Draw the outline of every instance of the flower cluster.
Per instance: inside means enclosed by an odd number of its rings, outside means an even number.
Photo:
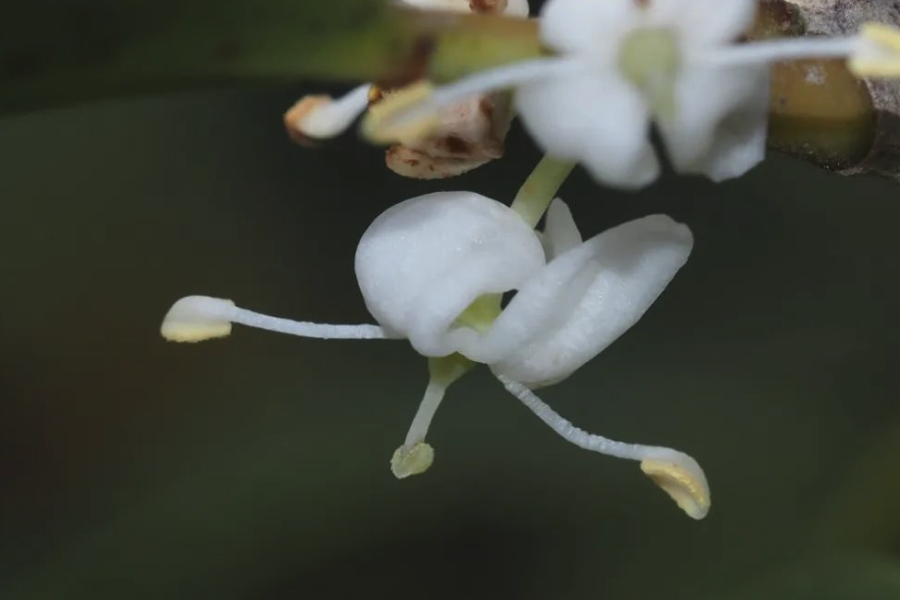
[[[440,179],[460,175],[503,156],[504,141],[513,117],[510,94],[501,91],[468,95],[437,110],[434,128],[425,135],[390,146],[384,155],[387,167],[402,176],[418,179]],[[335,103],[328,96],[314,95],[303,97],[284,116],[285,125],[290,135],[302,143],[307,140],[333,137],[345,129],[369,107],[390,99],[395,92],[366,83]],[[529,12],[528,0],[402,0],[401,5],[419,9],[500,14],[515,18],[526,18]]]
[[[851,71],[865,77],[897,77],[900,73],[900,32],[883,25],[866,25],[858,35],[841,38],[792,38],[742,43],[741,37],[754,23],[758,0],[548,0],[539,17],[540,38],[553,56],[503,65],[416,96],[414,101],[398,93],[396,100],[369,115],[362,131],[376,143],[398,140],[410,143],[434,131],[440,109],[464,99],[498,90],[512,90],[514,107],[538,144],[553,158],[581,163],[599,182],[622,188],[641,188],[658,178],[659,162],[650,140],[651,124],[660,132],[668,158],[677,172],[700,174],[717,181],[741,176],[764,158],[767,126],[769,70],[773,63],[806,58],[846,58]]]
[[[607,347],[643,315],[689,257],[693,241],[690,229],[658,214],[624,224],[583,241],[566,204],[557,199],[549,208],[543,236],[539,236],[514,210],[499,202],[468,191],[430,194],[402,202],[378,216],[362,237],[356,253],[356,273],[365,304],[379,325],[332,325],[287,321],[241,309],[229,301],[194,295],[176,302],[163,321],[162,334],[171,341],[198,341],[230,334],[232,322],[306,337],[353,339],[407,339],[418,353],[430,359],[431,380],[408,436],[391,461],[398,478],[422,472],[430,466],[434,451],[424,443],[425,433],[448,385],[476,363],[486,364],[506,388],[563,437],[588,450],[642,461],[642,468],[665,488],[693,518],[701,518],[709,508],[709,494],[702,470],[691,457],[670,449],[624,444],[584,432],[553,412],[531,390],[562,381]],[[505,308],[500,307],[500,294],[517,289],[517,293]]]
[[[363,300],[377,324],[337,325],[292,321],[241,309],[228,300],[193,295],[175,302],[163,321],[162,334],[167,340],[194,342],[229,335],[234,323],[311,338],[405,340],[428,361],[430,380],[408,433],[390,461],[398,479],[422,473],[432,465],[435,451],[424,439],[448,387],[478,363],[488,366],[502,386],[562,437],[584,449],[640,462],[642,470],[696,520],[706,516],[711,503],[705,474],[693,457],[669,448],[621,443],[579,429],[540,400],[533,390],[561,382],[599,354],[641,318],[688,259],[694,241],[690,229],[661,214],[630,221],[584,240],[567,205],[554,197],[574,164],[582,164],[598,181],[627,189],[647,185],[658,177],[660,161],[648,135],[655,126],[669,161],[678,172],[699,174],[718,180],[739,176],[761,161],[765,153],[769,67],[774,62],[812,57],[846,57],[851,70],[862,76],[900,77],[900,34],[882,25],[871,25],[851,37],[740,42],[755,19],[756,0],[547,0],[539,17],[540,38],[553,55],[505,65],[437,88],[425,81],[400,90],[379,90],[366,83],[337,101],[321,95],[304,98],[285,116],[288,129],[302,138],[328,138],[348,128],[364,111],[363,132],[370,140],[395,144],[388,152],[388,166],[402,174],[423,178],[453,176],[499,156],[514,106],[528,131],[547,154],[510,206],[473,192],[435,192],[388,207],[363,234],[356,251],[355,270]],[[527,0],[405,0],[416,8],[503,13],[516,19],[528,16]],[[503,293],[517,292],[504,307]],[[534,229],[546,212],[542,233]]]

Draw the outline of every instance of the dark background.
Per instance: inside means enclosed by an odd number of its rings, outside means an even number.
[[[508,202],[540,156],[519,128],[513,129],[506,158],[467,176],[443,182],[405,181],[383,167],[382,152],[351,135],[313,151],[288,142],[280,115],[305,89],[175,95],[96,104],[0,120],[0,465],[0,598],[8,599],[540,598],[898,598],[900,535],[900,420],[896,372],[898,316],[897,220],[900,215],[897,184],[882,180],[846,179],[776,155],[741,180],[720,185],[693,178],[666,178],[638,195],[602,189],[577,170],[562,191],[585,235],[654,211],[688,222],[697,239],[692,260],[636,328],[569,380],[542,392],[542,397],[581,427],[619,439],[675,446],[703,463],[713,490],[713,510],[702,523],[688,520],[629,463],[586,453],[558,439],[481,368],[452,387],[429,435],[437,461],[425,476],[397,482],[387,465],[413,417],[427,378],[424,361],[404,342],[317,342],[240,329],[228,340],[192,346],[165,344],[157,330],[170,302],[191,292],[228,297],[249,308],[305,320],[340,323],[369,322],[352,270],[356,240],[377,214],[402,199],[441,189],[471,189]]]

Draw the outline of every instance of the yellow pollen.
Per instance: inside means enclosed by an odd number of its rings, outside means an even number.
[[[705,517],[710,507],[711,500],[706,484],[689,471],[673,463],[653,460],[646,460],[641,463],[641,470],[657,485],[670,496],[685,513],[692,518],[698,520]]]
[[[391,461],[391,469],[393,474],[399,479],[403,479],[413,475],[417,475],[423,473],[429,469],[433,462],[434,458],[434,452],[432,447],[428,444],[424,442],[419,442],[410,447],[402,446],[397,449],[393,455]]]

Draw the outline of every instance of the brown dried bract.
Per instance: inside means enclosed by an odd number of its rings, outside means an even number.
[[[503,155],[505,137],[510,125],[511,115],[508,94],[494,94],[462,102],[442,111],[440,124],[437,130],[427,137],[413,144],[391,146],[386,153],[386,163],[389,168],[402,176],[419,179],[434,179],[451,177],[463,174]]]
[[[469,7],[472,12],[483,14],[502,14],[506,9],[508,4],[508,0],[469,0]]]

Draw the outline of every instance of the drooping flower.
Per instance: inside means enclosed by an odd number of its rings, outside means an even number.
[[[391,145],[384,154],[387,167],[403,176],[418,179],[440,179],[462,174],[501,157],[504,151],[504,144],[513,116],[509,94],[501,91],[474,95],[441,108],[432,130],[421,138]],[[301,142],[311,139],[324,139],[338,135],[351,125],[368,107],[391,97],[394,91],[365,83],[336,101],[325,95],[309,95],[297,102],[283,117],[289,135]],[[397,4],[417,9],[488,14],[503,14],[511,17],[526,18],[530,9],[526,0],[402,0]]]
[[[505,205],[474,193],[457,192],[426,195],[393,206],[375,220],[361,239],[356,256],[356,272],[365,303],[379,325],[328,325],[279,319],[242,309],[225,300],[192,295],[176,302],[163,321],[162,334],[172,341],[194,341],[227,335],[235,323],[307,337],[355,339],[408,339],[414,348],[429,359],[431,380],[404,444],[393,454],[392,469],[399,478],[423,472],[432,464],[433,450],[425,441],[426,432],[448,386],[476,363],[487,364],[505,387],[565,439],[592,451],[641,461],[642,469],[677,501],[690,516],[702,519],[709,507],[709,492],[702,470],[693,458],[671,449],[619,443],[584,432],[558,415],[531,390],[561,381],[607,347],[643,315],[687,259],[693,243],[689,229],[657,214],[621,225],[583,242],[566,205],[559,200],[552,203],[542,238]],[[501,309],[500,293],[518,290],[506,307]]]
[[[558,159],[582,163],[599,181],[625,188],[642,187],[657,178],[660,164],[648,137],[653,123],[660,133],[668,157],[678,172],[702,174],[718,181],[742,175],[764,158],[767,123],[769,66],[775,62],[804,58],[848,57],[852,69],[864,76],[896,73],[900,48],[890,46],[898,34],[875,28],[847,38],[797,38],[738,43],[739,38],[753,24],[758,0],[548,0],[540,15],[540,39],[557,56],[519,62],[478,73],[433,92],[418,103],[371,115],[363,128],[372,140],[382,142],[398,137],[410,141],[430,128],[428,118],[438,107],[493,90],[514,88],[514,104],[527,130],[548,153]]]
[[[641,317],[686,260],[692,245],[690,230],[659,214],[618,226],[583,242],[566,204],[556,199],[548,212],[544,243],[508,206],[474,193],[454,192],[427,195],[398,204],[379,216],[364,234],[357,250],[356,269],[359,285],[369,311],[384,328],[408,340],[421,355],[437,357],[458,353],[533,388],[561,381],[608,346]],[[466,326],[466,310],[481,297],[518,290],[503,311],[484,326]]]

